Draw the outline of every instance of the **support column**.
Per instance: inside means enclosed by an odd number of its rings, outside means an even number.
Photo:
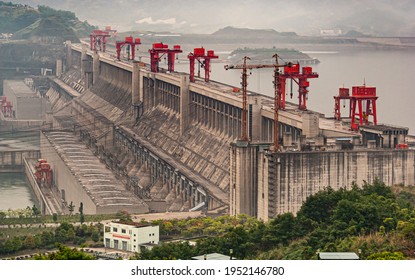
[[[261,126],[262,122],[261,109],[261,96],[257,95],[249,95],[248,98],[248,108],[249,110],[249,105],[252,105],[252,123],[249,123],[249,117],[248,120],[248,127],[252,127],[252,135],[247,136],[254,142],[259,142],[262,140],[261,137]],[[249,116],[249,111],[248,114]]]
[[[302,113],[303,129],[302,127],[303,135],[304,135],[309,138],[313,138],[318,136],[320,135],[319,124],[319,118],[318,114],[307,111],[306,111]]]
[[[139,64],[137,61],[133,61],[132,74],[132,86],[131,84],[132,91],[132,103],[134,115],[134,117],[137,121],[137,119],[143,112],[142,111],[142,107],[141,105],[142,103],[140,99],[140,71]]]
[[[62,59],[57,59],[56,62],[56,76],[59,77],[62,73],[63,70]]]
[[[99,51],[95,51],[93,55],[93,86],[96,83],[100,74],[100,60],[98,52]]]
[[[183,135],[190,122],[190,92],[189,94],[190,79],[189,75],[181,75],[180,84],[180,135]]]
[[[261,146],[248,144],[244,141],[237,141],[236,144],[232,144],[230,151],[230,215],[246,214],[257,218],[258,210],[258,154]]]
[[[81,64],[80,62],[81,68],[81,78],[83,82],[84,86],[85,85],[87,80],[86,73],[87,55],[87,47],[86,45],[82,45],[81,56]]]
[[[65,42],[66,48],[66,65],[68,69],[72,66],[72,54],[71,41],[67,41]]]
[[[144,83],[143,72],[139,70],[139,82],[138,80],[139,99],[142,103],[144,106]]]

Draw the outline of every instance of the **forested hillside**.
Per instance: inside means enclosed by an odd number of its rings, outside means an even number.
[[[415,250],[415,212],[414,208],[415,194],[415,187],[396,187],[392,189],[379,182],[354,187],[350,190],[343,189],[338,191],[328,188],[308,198],[296,216],[290,213],[283,214],[267,222],[243,215],[237,216],[206,217],[178,220],[159,220],[150,222],[143,220],[139,223],[160,225],[161,245],[154,247],[151,251],[143,250],[141,254],[136,254],[135,259],[187,259],[204,254],[219,253],[232,256],[237,259],[317,259],[317,251],[336,252],[355,252],[363,259],[413,259]],[[62,221],[57,228],[46,228],[30,224],[31,217],[38,221],[46,218],[38,216],[33,209],[27,208],[27,215],[22,212],[17,220],[9,212],[0,212],[0,224],[8,224],[8,229],[0,233],[0,256],[18,255],[19,252],[36,251],[54,248],[56,243],[71,246],[103,247],[103,224],[75,226],[63,221],[64,217],[54,217],[55,222]],[[118,218],[126,220],[130,219],[128,213],[118,213]],[[14,225],[10,224],[14,219],[19,223]],[[79,220],[78,214],[71,217]]]
[[[10,33],[14,34],[13,38],[23,38],[25,39],[33,35],[36,36],[43,36],[47,35],[52,36],[59,36],[71,39],[83,37],[88,35],[94,27],[85,22],[79,20],[74,13],[68,11],[56,10],[46,6],[38,6],[37,9],[26,5],[16,4],[9,2],[4,2],[0,1],[0,33]]]
[[[413,259],[415,250],[415,214],[413,202],[413,188],[399,188],[399,193],[394,193],[390,188],[379,182],[372,184],[366,184],[360,188],[355,186],[350,190],[343,190],[335,191],[329,188],[308,198],[299,212],[296,216],[290,213],[283,214],[266,223],[247,216],[196,219],[176,222],[164,221],[160,222],[162,233],[170,235],[178,234],[188,236],[207,235],[211,237],[198,239],[196,246],[191,246],[188,242],[180,243],[167,243],[136,256],[140,259],[188,259],[193,256],[215,252],[229,255],[232,248],[233,256],[239,259],[317,259],[317,251],[339,252],[352,251],[358,253],[362,259]]]

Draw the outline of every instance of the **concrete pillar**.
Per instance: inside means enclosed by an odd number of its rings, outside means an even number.
[[[141,101],[144,105],[144,92],[143,77],[143,73],[139,68],[138,75],[138,80],[139,78],[137,85],[138,83],[138,89],[139,101]]]
[[[82,45],[81,56],[81,64],[80,62],[81,68],[81,79],[85,82],[86,77],[85,76],[86,71],[87,55],[87,47],[86,45]]]
[[[158,87],[156,79],[156,74],[154,73],[150,73],[149,75],[150,79],[154,82],[152,83],[153,87],[149,89],[151,90],[149,92],[151,101],[150,104],[151,107],[156,107],[158,104],[158,100],[157,100],[159,89],[158,91]]]
[[[250,139],[254,142],[258,142],[262,141],[261,136],[262,121],[261,110],[262,105],[261,104],[261,96],[257,95],[249,95],[248,98],[248,111],[249,109],[249,105],[252,105],[252,122],[253,123],[249,124],[249,110],[248,113],[248,127],[251,126],[252,128],[252,135],[249,135]]]
[[[190,122],[190,95],[189,91],[190,81],[189,75],[185,74],[180,76],[180,135],[183,135]]]
[[[63,69],[62,64],[62,59],[57,59],[56,62],[56,76],[59,77],[62,73]]]
[[[72,66],[72,54],[71,41],[66,41],[65,44],[67,49],[66,50],[66,65],[68,69]]]
[[[95,51],[93,55],[93,86],[96,83],[100,74],[100,60],[98,52],[99,51]]]
[[[283,146],[288,147],[292,146],[293,141],[292,134],[291,132],[284,132],[283,139]]]
[[[241,141],[237,141],[237,144],[232,144],[230,152],[230,215],[246,214],[251,216],[256,217],[258,212],[258,146],[247,144],[247,142]]]
[[[140,99],[140,79],[139,81],[140,76],[140,72],[139,63],[136,61],[133,62],[132,75],[132,104],[135,105],[139,104],[141,100]]]
[[[258,163],[258,209],[257,218],[266,222],[268,221],[269,217],[269,186],[268,182],[269,180],[268,171],[269,161],[267,156],[266,156],[264,151],[258,152]]]
[[[306,137],[311,138],[317,137],[320,133],[319,128],[319,115],[308,111],[304,111],[302,115],[302,119],[303,123],[302,128],[303,133]]]

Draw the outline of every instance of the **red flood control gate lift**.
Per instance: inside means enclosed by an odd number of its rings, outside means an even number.
[[[205,49],[203,48],[195,48],[193,53],[188,54],[188,58],[190,62],[190,81],[194,83],[195,79],[194,68],[195,60],[197,60],[201,66],[205,71],[205,81],[209,83],[210,77],[210,63],[211,59],[216,59],[219,57],[215,55],[213,50],[208,50],[206,54],[205,53]],[[200,77],[200,69],[198,72],[198,76]]]
[[[159,62],[164,55],[167,54],[168,66],[168,71],[170,72],[174,72],[174,62],[176,54],[181,53],[182,53],[181,46],[179,45],[175,45],[174,44],[173,49],[169,49],[167,44],[159,43],[153,43],[153,48],[149,50],[150,56],[151,72],[155,72],[155,73],[159,72]]]
[[[38,160],[35,165],[35,170],[36,170],[35,174],[36,180],[40,187],[46,187],[44,186],[51,187],[52,185],[52,170],[50,164],[44,159],[38,159]]]
[[[97,30],[93,30],[91,34],[90,35],[90,50],[94,51],[97,50],[98,50],[97,47],[99,47],[99,50],[105,52],[106,50],[106,48],[107,38],[111,36],[108,31]]]
[[[352,87],[351,105],[351,129],[357,131],[359,126],[364,125],[362,124],[369,125],[369,116],[373,116],[373,124],[377,125],[376,101],[378,98],[376,95],[376,87],[369,87],[365,86],[358,86]]]
[[[372,116],[373,125],[377,125],[376,99],[377,101],[378,97],[376,94],[376,87],[368,87],[365,85],[361,86],[356,86],[352,87],[352,95],[349,94],[349,88],[339,88],[339,96],[334,96],[335,101],[334,116],[336,120],[341,121],[341,100],[350,100],[349,115],[348,117],[351,118],[351,130],[357,131],[360,125],[369,125],[369,117]]]
[[[13,117],[13,107],[11,103],[11,101],[7,101],[7,97],[6,96],[2,96],[1,103],[1,109],[4,117],[9,118]]]
[[[135,38],[135,39],[131,36],[127,37],[125,37],[125,41],[117,41],[116,44],[117,59],[120,60],[121,49],[125,46],[127,46],[127,59],[130,60],[134,60],[135,58],[135,52],[136,46],[140,45],[141,44],[141,40],[139,38]],[[131,53],[131,58],[130,55],[130,51]]]
[[[279,104],[280,104],[280,109],[286,109],[286,98],[285,100],[286,92],[286,80],[289,79],[297,84],[299,88],[299,93],[298,97],[299,101],[298,108],[303,111],[307,110],[307,106],[306,102],[308,97],[308,88],[310,84],[308,79],[314,78],[318,78],[319,76],[318,74],[312,71],[312,67],[306,66],[307,67],[302,67],[302,71],[300,72],[300,63],[296,63],[284,67],[284,73],[279,74],[279,80],[281,84],[281,92]],[[292,91],[291,93],[291,99],[292,97]]]

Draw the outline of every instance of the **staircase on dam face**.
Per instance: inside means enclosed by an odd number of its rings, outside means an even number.
[[[212,133],[203,127],[191,124],[183,136],[180,136],[179,119],[169,110],[162,106],[158,106],[143,115],[137,123],[133,130],[142,135],[150,142],[162,150],[187,166],[198,174],[222,189],[224,191],[229,191],[229,147],[232,139],[228,137],[219,136]]]
[[[96,140],[106,133],[110,133],[113,126],[124,125],[145,139],[154,146],[186,166],[189,170],[194,171],[194,176],[203,178],[219,188],[225,193],[229,191],[229,146],[233,139],[218,133],[210,132],[206,126],[190,124],[184,134],[180,137],[179,120],[175,113],[160,105],[145,112],[135,124],[131,109],[131,88],[116,81],[109,81],[99,77],[93,86],[71,101],[73,104],[67,104],[63,105],[57,96],[58,92],[50,93],[51,97],[59,109],[58,116],[64,119],[69,117],[64,114],[71,112],[74,123],[77,127],[81,127],[85,132]],[[110,144],[100,148],[105,150],[97,153],[102,155],[109,166],[118,174],[124,176],[126,185],[138,195],[142,197],[149,197],[153,199],[166,201],[166,209],[170,211],[188,211],[191,207],[188,196],[178,191],[177,183],[152,176],[148,166],[135,159],[132,153],[123,153]],[[78,84],[76,70],[71,73],[65,73],[63,80],[72,88]]]
[[[60,76],[60,79],[66,84],[75,90],[80,93],[83,93],[85,90],[85,85],[83,81],[81,76],[81,72],[77,69],[73,68],[71,68]]]

